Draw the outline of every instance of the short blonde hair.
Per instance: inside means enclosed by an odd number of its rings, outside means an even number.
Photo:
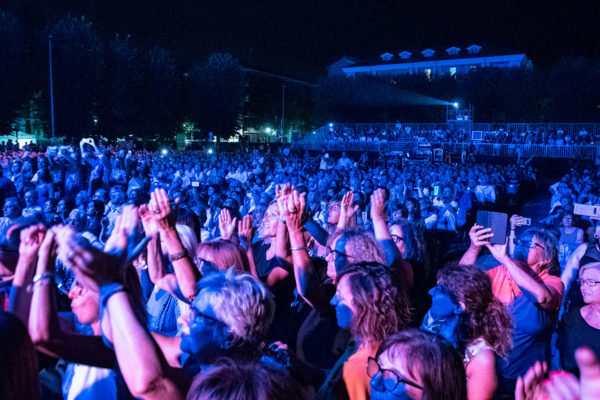
[[[199,292],[194,302],[209,304],[218,319],[227,325],[234,337],[236,343],[240,345],[245,344],[259,344],[265,337],[274,315],[275,305],[270,291],[261,283],[248,273],[238,273],[231,267],[230,269],[209,274],[199,281]]]

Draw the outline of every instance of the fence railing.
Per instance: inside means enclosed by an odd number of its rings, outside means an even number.
[[[292,142],[291,147],[296,150],[308,150],[319,151],[324,149],[328,151],[370,151],[384,153],[403,152],[426,152],[434,148],[442,148],[445,154],[449,154],[453,156],[460,156],[464,151],[472,152],[476,155],[511,158],[517,158],[520,153],[522,159],[532,156],[539,158],[573,158],[590,160],[595,159],[600,150],[600,146],[586,145],[552,145],[530,144],[498,144],[473,142],[453,143],[418,143],[414,141],[374,142],[337,142],[321,140],[303,140]]]
[[[333,129],[338,130],[343,127],[351,128],[355,130],[362,130],[375,129],[380,130],[384,129],[389,131],[400,127],[404,132],[406,128],[410,128],[411,133],[406,134],[407,138],[417,132],[443,129],[447,130],[464,129],[470,131],[493,132],[502,130],[509,132],[524,132],[537,130],[541,132],[548,132],[562,130],[565,134],[576,135],[583,130],[587,131],[589,135],[600,135],[600,123],[477,123],[465,121],[457,121],[459,122],[437,123],[343,123],[327,124],[321,127],[317,131],[317,136],[322,139],[326,138],[329,131]]]

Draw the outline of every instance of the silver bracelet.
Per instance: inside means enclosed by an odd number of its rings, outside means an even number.
[[[306,250],[306,247],[302,246],[298,247],[291,247],[290,249],[291,251],[295,251]]]

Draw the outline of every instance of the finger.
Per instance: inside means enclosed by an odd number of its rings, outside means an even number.
[[[577,364],[580,370],[580,374],[582,379],[594,380],[595,379],[600,379],[600,361],[595,355],[593,351],[586,347],[581,347],[575,352],[575,356]]]
[[[515,393],[515,400],[525,400],[524,393],[524,385],[522,376],[517,378]]]
[[[306,208],[306,197],[305,193],[303,193],[300,195],[299,202],[299,212],[303,214]]]
[[[477,239],[481,241],[482,240],[484,240],[492,237],[495,235],[492,233],[488,233],[490,234],[479,235],[478,234]]]

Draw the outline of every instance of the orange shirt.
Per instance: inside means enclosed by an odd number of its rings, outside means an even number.
[[[490,276],[492,283],[492,290],[496,298],[505,305],[509,304],[518,296],[522,294],[521,290],[512,278],[507,269],[504,265],[501,265],[486,272]],[[564,286],[560,278],[549,274],[547,269],[534,276],[539,282],[547,287],[551,294],[553,307],[557,310],[559,309],[562,301]]]
[[[350,400],[368,400],[370,397],[370,379],[367,373],[367,369],[368,357],[374,357],[376,353],[379,343],[376,343],[367,347],[361,347],[344,363],[343,372],[343,377]]]

